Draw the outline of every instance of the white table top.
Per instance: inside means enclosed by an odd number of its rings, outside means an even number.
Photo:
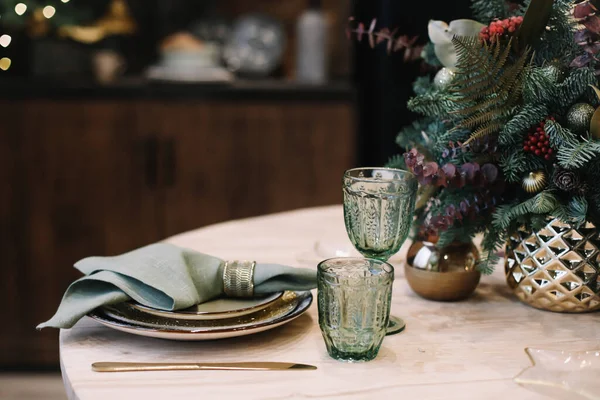
[[[600,349],[600,314],[568,315],[539,311],[518,302],[506,287],[501,267],[493,275],[484,277],[475,295],[465,302],[442,303],[423,300],[412,292],[405,281],[402,268],[397,268],[392,313],[405,318],[407,330],[399,335],[386,337],[379,355],[373,362],[353,364],[343,363],[328,357],[318,325],[316,301],[305,315],[280,328],[256,335],[211,342],[177,342],[139,337],[112,330],[86,318],[70,330],[62,330],[60,337],[61,365],[66,388],[70,398],[86,399],[230,399],[241,400],[264,399],[478,399],[538,400],[545,398],[513,383],[512,378],[531,363],[524,352],[525,347],[575,350]],[[317,240],[325,240],[331,243],[347,243],[341,206],[303,210],[219,224],[170,238],[169,242],[228,259],[248,259],[316,268],[316,264],[297,261],[302,253],[310,252]],[[204,371],[102,373],[92,372],[90,364],[98,361],[183,362],[286,361],[318,365],[317,371],[254,372]]]

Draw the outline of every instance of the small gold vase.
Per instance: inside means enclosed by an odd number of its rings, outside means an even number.
[[[511,235],[506,247],[505,272],[508,285],[522,302],[539,309],[557,312],[572,313],[590,312],[600,309],[600,250],[600,238],[598,230],[594,225],[588,222],[583,227],[576,229],[558,219],[551,218],[546,226],[538,232],[532,232],[522,229]]]
[[[470,296],[475,290],[479,282],[481,274],[475,267],[479,257],[479,253],[474,243],[454,243],[442,249],[438,249],[435,245],[435,241],[416,240],[409,248],[405,265],[405,276],[412,289],[419,295],[424,298],[437,301],[455,301],[462,300]]]

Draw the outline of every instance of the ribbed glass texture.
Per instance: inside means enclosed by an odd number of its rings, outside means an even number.
[[[414,175],[409,172],[395,169],[377,168],[360,168],[347,171],[344,176],[343,184],[344,202],[344,215],[347,233],[352,243],[359,252],[366,257],[374,258],[386,261],[393,255],[398,252],[408,235],[413,219],[418,184]]]
[[[368,361],[376,357],[386,333],[389,317],[394,276],[393,266],[379,260],[356,258],[337,258],[324,261],[318,265],[318,302],[319,322],[328,352],[332,358],[347,361]]]

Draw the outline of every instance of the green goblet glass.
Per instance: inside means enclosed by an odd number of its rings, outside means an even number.
[[[398,169],[382,168],[357,168],[346,171],[343,178],[344,208],[344,215],[346,230],[351,241],[356,249],[365,257],[385,261],[398,252],[407,238],[412,224],[418,187],[417,178],[410,172]],[[404,325],[400,319],[392,316],[388,328],[388,334],[398,333]]]

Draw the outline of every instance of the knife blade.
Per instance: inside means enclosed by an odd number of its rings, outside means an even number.
[[[141,363],[137,362],[133,363],[127,362],[97,362],[92,364],[92,370],[98,372],[120,372],[143,371],[159,371],[182,370],[227,370],[250,371],[290,370],[316,370],[317,366],[296,363],[276,362],[247,362],[225,363]]]

